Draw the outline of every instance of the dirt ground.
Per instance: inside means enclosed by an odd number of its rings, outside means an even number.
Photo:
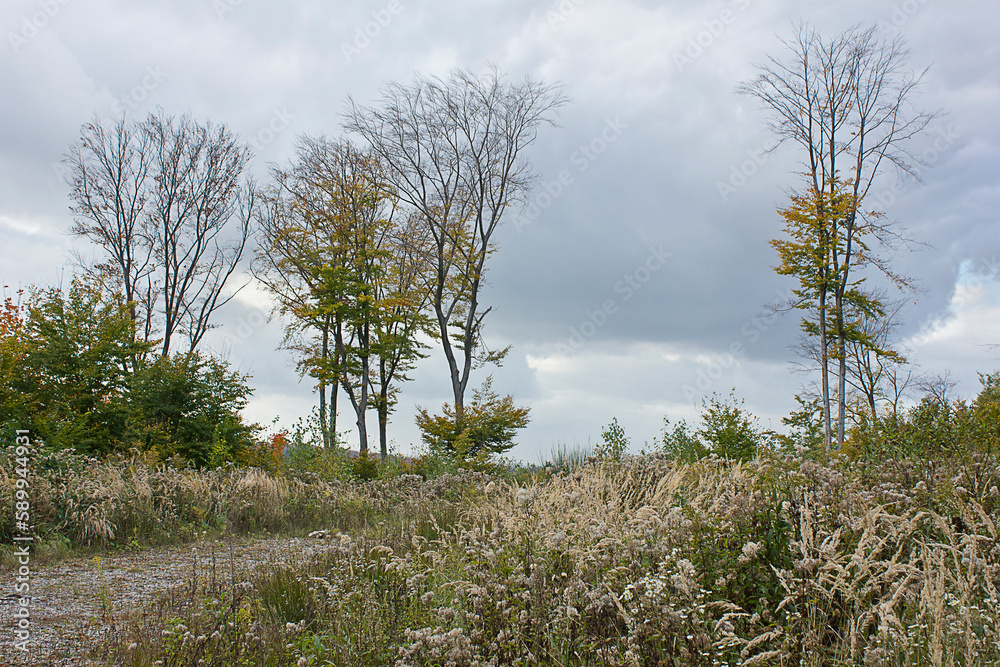
[[[0,571],[0,652],[0,667],[15,666],[63,667],[107,664],[87,658],[87,654],[105,635],[111,623],[143,609],[172,589],[190,586],[193,577],[240,577],[263,565],[301,561],[324,549],[327,543],[321,540],[294,537],[229,541],[206,541],[177,546],[153,548],[136,552],[71,559],[48,565],[31,566],[30,638],[26,652],[15,647],[15,615],[19,596],[14,589],[16,573],[8,568]]]

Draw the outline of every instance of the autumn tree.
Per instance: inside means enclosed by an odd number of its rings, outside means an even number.
[[[343,389],[355,411],[360,451],[368,451],[367,411],[374,407],[378,410],[382,454],[387,453],[387,419],[395,399],[395,388],[420,354],[417,333],[427,326],[422,311],[426,301],[425,252],[412,224],[395,216],[395,194],[385,183],[379,158],[346,142],[302,138],[295,163],[288,170],[275,170],[276,189],[261,225],[262,241],[257,274],[278,298],[283,312],[292,316],[288,333],[306,333],[311,342],[299,340],[300,367],[319,379],[322,429],[336,421],[337,387]],[[325,390],[331,387],[331,410],[327,418]],[[328,445],[335,436],[335,428],[324,438]]]
[[[88,454],[103,454],[122,449],[126,445],[131,419],[131,408],[128,401],[129,383],[134,361],[149,345],[136,340],[128,303],[120,295],[109,296],[103,277],[75,277],[66,291],[56,288],[34,290],[28,302],[25,315],[12,334],[5,337],[3,347],[5,378],[0,423],[18,421],[51,447],[73,447]],[[8,355],[17,360],[16,372],[7,373]]]
[[[385,165],[386,179],[401,202],[417,214],[430,239],[432,270],[430,305],[448,367],[456,414],[461,411],[473,366],[501,359],[505,351],[489,352],[483,341],[483,322],[490,309],[481,303],[480,296],[489,257],[496,249],[495,234],[507,210],[523,199],[530,187],[530,173],[523,151],[534,141],[539,125],[550,122],[552,113],[566,101],[554,88],[527,78],[519,83],[509,83],[495,67],[481,77],[460,69],[443,78],[418,77],[411,85],[392,83],[384,87],[378,104],[368,107],[349,101],[346,128],[362,137]]]
[[[429,260],[430,239],[418,216],[399,218],[391,228],[386,240],[390,251],[386,257],[385,269],[380,281],[376,283],[376,298],[380,306],[372,344],[379,366],[370,373],[374,406],[378,417],[380,453],[384,458],[388,453],[387,427],[389,415],[393,412],[397,401],[399,383],[409,380],[408,373],[414,369],[417,360],[426,356],[422,351],[427,347],[420,339],[421,334],[434,335],[432,319],[426,313],[431,294],[428,285],[432,265]]]
[[[107,129],[98,118],[83,126],[80,139],[70,147],[63,161],[68,166],[75,234],[91,241],[106,254],[101,264],[115,269],[121,290],[143,341],[159,340],[159,356],[170,356],[176,336],[185,337],[188,351],[195,351],[212,325],[213,314],[235,294],[225,289],[236,271],[248,241],[258,191],[246,171],[252,151],[225,126],[198,122],[188,115],[177,118],[158,111],[140,122],[126,122],[124,117]]]
[[[327,141],[302,137],[299,141],[296,158],[287,168],[272,167],[272,182],[265,194],[264,204],[258,211],[258,247],[252,267],[255,276],[276,300],[278,313],[288,316],[283,346],[298,355],[297,367],[300,373],[315,378],[319,401],[319,420],[324,448],[332,448],[336,443],[340,367],[340,353],[336,346],[342,321],[333,310],[316,308],[313,298],[324,289],[320,268],[325,264],[341,261],[331,235],[327,172],[334,170],[327,157]]]
[[[866,210],[863,203],[880,175],[887,167],[915,177],[919,159],[908,149],[909,141],[924,130],[935,114],[912,108],[912,95],[921,78],[905,68],[908,53],[901,38],[884,38],[875,27],[867,29],[852,28],[826,40],[811,27],[800,23],[793,38],[784,44],[789,49],[785,59],[771,57],[756,78],[741,85],[739,90],[761,101],[769,114],[770,126],[781,142],[795,143],[802,151],[809,196],[816,197],[819,205],[813,212],[819,225],[825,226],[828,274],[802,277],[825,292],[820,304],[831,308],[813,319],[822,327],[827,327],[836,363],[837,442],[843,444],[846,406],[847,362],[846,348],[853,324],[845,319],[856,292],[857,242],[862,233],[890,248],[900,240],[876,211]],[[906,283],[873,251],[866,256],[867,266],[881,271],[898,286]],[[822,207],[826,201],[846,196],[847,209],[829,216]],[[824,410],[830,412],[829,389],[824,396]],[[826,340],[820,342],[823,358],[827,358]],[[827,440],[832,440],[827,417]],[[825,315],[833,317],[828,325]]]

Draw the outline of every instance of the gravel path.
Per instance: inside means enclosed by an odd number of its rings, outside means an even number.
[[[18,596],[14,591],[16,572],[6,568],[0,572],[0,662],[0,667],[27,666],[63,667],[105,664],[86,660],[86,650],[94,647],[107,630],[105,610],[110,610],[110,618],[118,619],[143,608],[171,589],[190,585],[194,573],[203,580],[213,575],[213,566],[218,577],[228,581],[235,566],[237,578],[254,568],[273,563],[300,562],[325,549],[328,542],[307,538],[272,538],[228,542],[218,541],[198,542],[180,546],[154,548],[132,553],[66,560],[52,565],[33,566],[30,576],[31,593],[29,650],[25,653],[15,647],[15,614]]]

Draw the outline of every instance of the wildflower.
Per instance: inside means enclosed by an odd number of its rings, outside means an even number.
[[[742,564],[749,562],[756,558],[762,547],[761,543],[752,541],[750,541],[743,546],[741,555],[737,561]]]

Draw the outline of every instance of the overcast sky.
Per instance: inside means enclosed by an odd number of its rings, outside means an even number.
[[[58,166],[61,156],[94,114],[109,120],[122,110],[139,119],[155,107],[227,124],[255,147],[254,172],[265,178],[268,162],[287,162],[299,134],[341,136],[345,99],[372,104],[385,81],[410,82],[415,74],[444,75],[457,66],[481,72],[493,62],[515,80],[527,76],[562,85],[570,99],[555,128],[543,128],[529,154],[538,179],[533,208],[508,214],[489,272],[487,336],[493,346],[513,345],[508,361],[493,372],[495,387],[531,407],[531,422],[511,454],[535,463],[559,443],[592,445],[615,416],[638,448],[658,434],[663,417],[696,421],[702,395],[733,389],[766,426],[777,428],[807,377],[792,372],[798,317],[766,318],[765,305],[793,285],[772,271],[776,258],[768,242],[782,231],[777,213],[798,178],[801,156],[792,145],[764,154],[772,142],[758,104],[734,91],[769,54],[780,55],[794,21],[806,19],[828,36],[855,24],[874,25],[908,40],[913,70],[928,68],[917,103],[945,111],[915,147],[928,164],[919,182],[886,174],[879,206],[924,248],[894,257],[894,266],[922,286],[903,312],[906,348],[923,373],[952,373],[959,395],[975,396],[978,371],[996,370],[998,353],[985,346],[1000,341],[1000,287],[998,283],[1000,189],[1000,6],[995,1],[737,0],[706,2],[635,0],[472,0],[256,3],[245,0],[88,0],[4,0],[0,12],[0,278],[11,287],[68,282],[71,247],[68,189]],[[283,324],[263,321],[270,306],[263,294],[247,288],[223,311],[209,344],[254,378],[255,395],[246,416],[256,422],[290,425],[314,404],[310,382],[299,382],[288,353],[276,349]],[[436,349],[406,386],[390,434],[402,452],[419,439],[413,419],[415,404],[437,411],[450,396],[445,360]]]

